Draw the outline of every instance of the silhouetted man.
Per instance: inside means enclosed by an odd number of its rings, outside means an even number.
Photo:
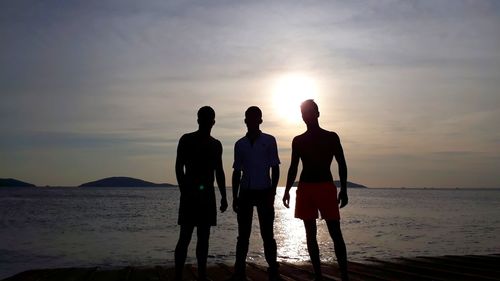
[[[249,247],[254,205],[257,210],[259,220],[261,236],[263,240],[265,257],[269,266],[268,270],[269,280],[279,280],[277,257],[277,248],[273,233],[274,211],[274,199],[279,178],[279,160],[276,141],[274,137],[260,131],[259,127],[262,122],[262,112],[257,106],[250,106],[245,113],[245,122],[248,130],[247,134],[236,142],[235,147],[232,181],[233,191],[233,210],[237,213],[238,229],[235,268],[235,273],[232,280],[246,280],[246,259]]]
[[[182,274],[188,248],[194,228],[197,227],[197,237],[196,254],[198,265],[198,280],[206,280],[206,267],[209,244],[210,227],[216,225],[216,218],[217,214],[214,187],[214,173],[221,196],[220,212],[224,212],[227,208],[227,203],[225,187],[225,176],[222,163],[222,144],[210,135],[212,127],[215,123],[215,112],[210,106],[204,106],[199,109],[198,118],[199,130],[183,135],[179,141],[176,162],[176,174],[179,187],[181,193],[179,210],[178,223],[181,227],[179,239],[175,251],[175,280],[182,280]]]
[[[294,138],[292,144],[291,164],[288,172],[286,188],[283,199],[284,204],[288,209],[290,197],[289,192],[296,178],[299,161],[302,160],[302,170],[298,186],[296,198],[295,217],[302,219],[306,230],[307,246],[315,274],[315,280],[322,280],[319,250],[318,244],[316,239],[317,233],[316,219],[319,211],[326,222],[330,235],[334,243],[334,248],[341,273],[342,280],[348,280],[346,247],[341,233],[339,209],[337,202],[337,190],[331,173],[330,166],[334,156],[337,162],[342,190],[338,193],[340,208],[346,206],[348,202],[346,183],[347,179],[347,168],[340,140],[336,133],[324,130],[319,126],[318,119],[320,114],[316,103],[312,100],[306,100],[301,105],[302,118],[307,126],[306,132]]]

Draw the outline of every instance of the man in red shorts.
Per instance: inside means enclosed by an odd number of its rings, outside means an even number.
[[[337,134],[323,129],[319,126],[318,119],[320,114],[316,103],[312,100],[306,100],[301,105],[302,117],[307,126],[306,132],[294,138],[292,144],[292,151],[291,162],[288,174],[286,188],[283,198],[284,205],[289,209],[290,191],[297,174],[299,160],[301,160],[303,168],[300,177],[296,198],[295,217],[302,219],[306,230],[307,246],[315,274],[315,280],[322,280],[319,249],[316,237],[317,231],[316,219],[318,218],[318,211],[326,222],[330,235],[334,243],[334,248],[341,273],[342,280],[348,280],[346,247],[340,228],[339,203],[341,208],[347,205],[348,201],[346,184],[347,180],[347,168],[340,140]],[[337,191],[330,168],[334,156],[337,161],[341,185],[341,189],[337,199]]]

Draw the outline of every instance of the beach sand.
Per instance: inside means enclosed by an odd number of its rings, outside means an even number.
[[[488,255],[441,256],[388,259],[383,260],[371,258],[363,262],[349,262],[349,273],[351,280],[493,280],[500,280],[500,270],[498,266],[500,262],[500,254]],[[102,269],[97,267],[83,268],[68,268],[29,270],[5,279],[3,281],[51,280],[55,281],[64,280],[106,281],[121,280],[131,281],[140,280],[155,280],[159,281],[174,280],[174,268],[169,266],[132,267]],[[290,263],[280,262],[280,271],[282,279],[286,281],[297,281],[310,280],[314,277],[311,265],[307,263]],[[213,280],[227,280],[233,272],[232,266],[222,263],[208,265],[208,277]],[[267,272],[264,266],[248,262],[247,273],[249,279],[254,281],[267,280]],[[340,280],[339,271],[336,263],[323,263],[322,267],[325,280]],[[184,280],[197,280],[197,271],[196,266],[189,264],[185,266]]]

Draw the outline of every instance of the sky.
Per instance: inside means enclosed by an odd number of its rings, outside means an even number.
[[[232,168],[234,142],[245,134],[244,112],[248,106],[257,105],[263,110],[262,131],[276,136],[281,162],[280,185],[284,185],[291,152],[291,140],[306,129],[302,121],[289,116],[299,112],[298,104],[290,104],[292,99],[313,97],[319,105],[321,127],[338,133],[343,144],[349,171],[348,180],[373,187],[500,187],[500,1],[425,0],[421,1],[149,1],[27,1],[0,1],[0,178],[14,178],[40,185],[72,186],[110,176],[130,176],[150,181],[176,183],[174,168],[177,143],[182,134],[197,130],[196,113],[199,107],[210,104],[216,111],[216,123],[211,134],[221,141],[224,149],[223,158],[228,186]],[[334,162],[331,171],[338,178]]]

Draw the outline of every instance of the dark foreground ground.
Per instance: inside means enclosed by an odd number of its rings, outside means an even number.
[[[455,280],[500,280],[500,254],[492,255],[476,255],[400,258],[388,260],[369,259],[361,263],[357,262],[349,262],[349,271],[351,280]],[[67,268],[34,270],[26,271],[5,279],[3,281],[99,281],[103,280],[110,281],[158,281],[173,280],[174,272],[173,267],[158,266],[154,267],[130,267],[111,269],[102,269],[97,267],[89,268]],[[282,262],[280,269],[281,276],[284,281],[298,280],[313,280],[312,267],[308,264],[294,264]],[[208,270],[209,278],[215,281],[228,279],[232,273],[232,266],[224,264],[211,264]],[[254,281],[267,280],[266,267],[248,262],[247,273],[250,280]],[[340,280],[337,264],[323,264],[324,280]],[[188,264],[185,269],[185,280],[196,280],[196,267]]]

